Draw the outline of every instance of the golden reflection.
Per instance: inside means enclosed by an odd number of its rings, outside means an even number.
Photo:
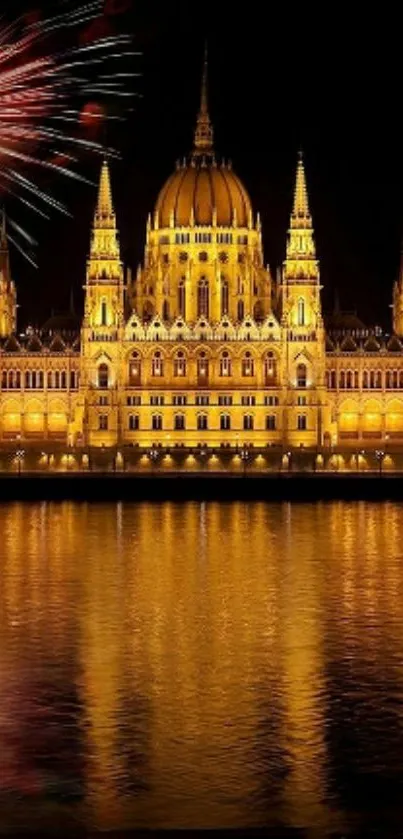
[[[329,800],[335,761],[330,732],[334,723],[330,708],[351,694],[361,678],[378,686],[393,683],[395,691],[403,691],[403,582],[401,506],[394,504],[312,504],[212,503],[175,504],[13,504],[1,506],[0,669],[14,689],[0,692],[0,714],[15,731],[27,731],[20,696],[32,694],[51,676],[65,693],[77,697],[85,799],[75,805],[77,817],[100,828],[263,825],[273,811],[287,825],[315,825],[320,829],[339,829],[343,816]]]

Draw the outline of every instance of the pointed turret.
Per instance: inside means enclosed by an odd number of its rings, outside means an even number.
[[[15,332],[16,326],[16,292],[15,285],[11,277],[10,260],[7,234],[6,223],[6,216],[3,208],[0,212],[0,336],[5,337]]]
[[[104,159],[101,170],[97,204],[95,214],[97,219],[114,219],[114,212],[112,198],[109,164],[106,159]]]
[[[319,283],[319,271],[314,241],[312,219],[309,208],[307,185],[302,153],[300,151],[298,159],[293,204],[288,235],[286,258],[284,266],[284,277],[285,281],[298,279],[309,281],[315,280]]]
[[[194,139],[194,144],[193,157],[209,155],[213,156],[213,130],[208,111],[208,99],[207,95],[208,81],[208,62],[207,43],[205,47],[201,91],[201,98]]]
[[[393,329],[396,335],[403,338],[403,241],[402,239],[398,278],[394,284],[393,291],[393,302],[392,306],[393,312]]]
[[[120,260],[119,252],[118,235],[116,225],[116,219],[113,205],[110,174],[108,162],[104,159],[101,169],[98,191],[98,195],[94,218],[90,257],[95,259],[112,260]]]
[[[291,219],[291,226],[299,228],[311,227],[312,222],[309,207],[305,172],[302,153],[300,150],[298,159],[294,197],[294,201]]]

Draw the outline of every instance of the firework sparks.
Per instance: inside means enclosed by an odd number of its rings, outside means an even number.
[[[82,46],[48,52],[48,40],[56,33],[83,26],[101,12],[98,0],[46,20],[30,24],[21,32],[20,20],[10,25],[0,25],[0,191],[14,198],[26,207],[47,218],[46,210],[52,208],[68,214],[67,208],[48,191],[39,187],[35,170],[46,169],[64,176],[89,183],[73,167],[81,150],[115,157],[116,152],[95,140],[75,133],[73,126],[86,125],[83,116],[99,124],[107,119],[108,101],[115,103],[118,96],[123,100],[133,95],[127,87],[127,80],[137,74],[124,71],[121,66],[122,59],[138,54],[131,49],[131,38],[125,35],[105,36]],[[32,255],[25,247],[34,245],[32,237],[14,220],[11,224],[14,235],[9,234],[10,241],[32,262]],[[90,96],[97,101],[88,103]]]

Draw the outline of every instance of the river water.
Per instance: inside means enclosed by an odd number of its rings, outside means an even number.
[[[71,832],[76,828],[129,830],[134,827],[251,827],[288,828],[297,835],[397,835],[403,820],[403,505],[388,503],[225,503],[97,504],[67,502],[0,505],[0,832],[24,828]]]

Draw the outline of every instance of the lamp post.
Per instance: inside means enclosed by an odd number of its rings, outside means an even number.
[[[249,460],[250,454],[246,446],[244,446],[241,451],[241,457],[243,464],[243,475],[245,478],[246,472],[246,468]]]
[[[23,449],[18,449],[16,452],[18,474],[20,477],[21,473],[22,463],[24,458],[25,452]]]
[[[385,452],[382,450],[377,450],[375,453],[376,457],[378,461],[379,469],[379,475],[382,476],[383,461],[385,457]]]

